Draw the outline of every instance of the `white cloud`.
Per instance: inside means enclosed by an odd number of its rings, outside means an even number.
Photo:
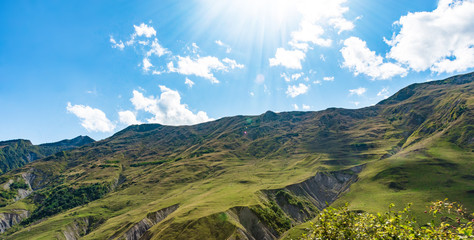
[[[226,49],[226,53],[230,53],[232,49],[231,48],[229,45],[224,43],[220,40],[216,40],[215,43],[220,46],[223,47],[227,48]]]
[[[158,43],[158,39],[156,38],[155,38],[151,45],[151,49],[146,52],[146,56],[149,57],[153,54],[159,57],[164,56],[162,55],[170,53],[167,49],[163,47]]]
[[[151,38],[152,36],[156,36],[156,31],[153,27],[149,26],[144,23],[142,23],[138,26],[134,25],[133,24],[135,32],[131,35],[130,40],[128,40],[125,44],[129,46],[134,44],[135,42],[136,37],[141,37],[143,36],[147,38]],[[139,44],[144,45],[148,45],[148,40],[139,40]]]
[[[299,110],[299,108],[297,104],[293,104],[294,111],[295,110]]]
[[[199,50],[199,46],[194,42],[190,45],[192,46],[192,51],[191,49],[192,53],[196,54]]]
[[[389,94],[387,86],[386,88],[382,88],[382,90],[376,94],[378,95],[376,96],[383,97],[385,99],[389,97]]]
[[[295,48],[302,50],[306,52],[309,48],[309,43],[311,43],[322,46],[327,47],[331,45],[332,41],[331,39],[324,39],[320,37],[324,34],[324,29],[320,26],[304,21],[300,23],[300,30],[291,33],[292,38],[289,44]]]
[[[142,62],[142,67],[145,72],[149,71],[150,68],[153,67],[153,66],[149,60],[148,58],[144,58]]]
[[[127,111],[122,111],[118,112],[119,116],[119,121],[124,124],[126,125],[130,125],[141,124],[141,122],[136,119],[136,115],[132,111],[126,110]]]
[[[280,65],[291,69],[302,69],[301,61],[303,61],[305,57],[305,53],[299,50],[286,50],[282,48],[278,48],[276,52],[275,57],[269,59],[270,66],[276,66]]]
[[[296,73],[291,75],[291,79],[294,81],[298,80],[300,77],[304,75],[304,73],[300,72],[302,73]]]
[[[303,104],[302,107],[303,110],[309,110],[310,108],[310,106],[308,105]]]
[[[142,23],[138,26],[134,25],[135,33],[138,36],[144,36],[148,38],[149,38],[156,35],[156,32],[154,28],[143,23]]]
[[[299,25],[299,29],[291,33],[291,39],[288,43],[292,48],[292,50],[285,50],[281,48],[278,48],[274,58],[270,58],[270,66],[275,66],[280,65],[288,68],[301,69],[301,63],[306,57],[306,52],[312,48],[310,44],[325,47],[329,47],[332,43],[332,39],[324,36],[326,29],[334,29],[341,33],[342,31],[351,30],[354,28],[354,24],[343,16],[348,10],[348,8],[343,6],[346,2],[346,0],[334,0],[330,1],[324,0],[298,0],[291,3],[297,6],[298,11],[302,17]],[[322,55],[321,60],[325,61],[324,56]],[[293,56],[290,56],[290,52],[294,52]],[[289,60],[285,60],[289,57],[293,57]]]
[[[130,99],[136,110],[143,110],[153,115],[152,118],[147,119],[147,122],[152,123],[156,123],[168,125],[188,125],[200,123],[213,120],[212,118],[209,118],[205,112],[199,111],[195,114],[189,110],[186,104],[181,103],[181,97],[179,93],[164,86],[160,85],[161,94],[160,97],[156,97],[152,96],[146,97],[140,92],[135,90],[133,92],[133,97]]]
[[[189,78],[185,78],[185,83],[188,87],[192,88],[195,83],[191,80]]]
[[[288,86],[286,93],[289,96],[293,98],[294,98],[299,95],[304,94],[308,91],[309,87],[302,83],[298,84],[300,85],[292,85]]]
[[[117,48],[121,50],[123,50],[125,46],[124,47],[124,43],[121,40],[117,43],[115,39],[111,36],[110,37],[110,43],[112,44],[112,48]]]
[[[468,69],[474,67],[474,1],[470,0],[461,1],[459,0],[440,0],[436,9],[431,12],[419,12],[411,13],[401,17],[395,24],[401,27],[399,33],[393,36],[392,40],[385,40],[391,47],[388,57],[392,58],[416,71],[423,71],[429,69],[432,71],[440,73],[444,72],[451,73],[457,71],[463,71]]]
[[[218,71],[228,71],[230,67],[230,69],[239,68],[243,68],[244,66],[240,64],[237,64],[235,60],[230,59],[226,58],[221,61],[217,58],[212,56],[200,57],[193,59],[188,56],[185,57],[177,56],[178,60],[177,63],[177,67],[175,67],[173,62],[168,63],[168,68],[170,72],[176,72],[185,75],[193,75],[201,77],[208,79],[213,83],[219,83],[219,82],[212,73]]]
[[[255,81],[257,84],[261,84],[265,82],[265,78],[263,74],[258,74],[256,77]]]
[[[326,59],[324,55],[322,54],[320,54],[320,61],[321,59],[324,63],[326,60]]]
[[[355,75],[362,74],[372,77],[372,79],[387,79],[399,75],[403,77],[407,75],[407,70],[398,64],[387,62],[384,63],[383,58],[372,51],[367,47],[366,42],[356,37],[350,37],[344,41],[344,47],[340,51],[344,59],[343,66],[348,68],[353,71]]]
[[[152,73],[154,75],[160,75],[164,73],[165,73],[165,71],[153,70]]]
[[[289,76],[285,73],[281,73],[280,76],[281,77],[287,82],[290,82],[291,81],[291,77]]]
[[[72,113],[81,119],[81,124],[87,131],[100,132],[111,132],[114,130],[115,126],[106,116],[104,112],[99,109],[88,107],[90,106],[78,105],[72,105],[69,101],[66,108],[68,112]]]
[[[323,77],[323,80],[326,81],[334,81],[334,77],[332,76],[330,77]]]
[[[254,92],[250,91],[252,92],[249,92],[250,97],[251,96],[254,96],[255,95]]]
[[[360,87],[356,89],[353,89],[349,90],[349,95],[353,95],[355,94],[359,96],[361,96],[366,92],[366,88]]]
[[[350,102],[352,103],[357,107],[360,103],[361,102],[353,101],[355,102]]]
[[[222,62],[227,63],[227,65],[230,69],[234,69],[236,68],[241,69],[245,66],[242,64],[238,64],[235,60],[227,58],[222,59]]]

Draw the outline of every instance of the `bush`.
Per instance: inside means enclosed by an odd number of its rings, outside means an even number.
[[[410,204],[402,211],[396,212],[392,210],[393,204],[389,205],[389,211],[383,214],[357,213],[359,212],[349,211],[347,206],[340,208],[327,208],[320,212],[311,226],[310,232],[303,235],[302,239],[472,239],[474,230],[473,214],[469,214],[462,206],[445,200],[432,203],[430,210],[424,212],[432,214],[434,218],[439,214],[446,215],[441,218],[441,223],[435,225],[434,221],[423,226],[419,227],[414,218],[410,217]],[[455,218],[451,225],[446,221]]]
[[[15,189],[28,189],[29,187],[25,182],[19,181],[21,182],[14,182],[11,184],[10,185],[10,189],[14,190]]]

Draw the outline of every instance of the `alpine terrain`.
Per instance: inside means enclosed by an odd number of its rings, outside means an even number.
[[[314,112],[267,112],[258,116],[235,116],[195,125],[174,127],[155,124],[132,125],[106,139],[92,143],[91,139],[82,139],[80,144],[62,143],[34,146],[24,139],[0,143],[1,170],[5,173],[0,177],[0,231],[5,239],[282,239],[299,238],[318,211],[329,206],[341,206],[347,203],[349,209],[370,212],[383,212],[391,202],[401,209],[408,203],[413,203],[413,212],[423,212],[428,202],[444,198],[463,203],[469,210],[474,208],[474,72],[441,80],[411,85],[373,106],[353,110],[337,108]],[[420,214],[419,219],[428,218]]]

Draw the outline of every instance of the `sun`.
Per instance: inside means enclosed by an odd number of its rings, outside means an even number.
[[[218,1],[208,0],[198,0],[198,3],[201,8],[200,15],[203,21],[207,21],[218,26],[225,26],[226,29],[219,29],[226,31],[230,34],[238,33],[251,35],[272,34],[283,31],[291,24],[297,22],[298,13],[295,1],[285,0],[222,0]]]

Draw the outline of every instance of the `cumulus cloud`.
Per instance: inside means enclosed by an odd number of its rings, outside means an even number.
[[[293,48],[290,50],[286,50],[282,48],[278,48],[276,52],[275,57],[270,59],[270,66],[276,66],[280,65],[288,68],[297,69],[301,69],[301,63],[306,57],[306,52],[314,45],[325,47],[331,46],[332,40],[325,36],[325,29],[333,29],[338,31],[338,34],[344,31],[351,30],[354,28],[354,24],[344,17],[344,13],[348,11],[348,8],[344,6],[347,0],[335,0],[331,1],[323,0],[296,0],[294,3],[302,17],[299,25],[299,29],[291,33],[291,40],[287,43]],[[290,56],[292,60],[285,60]]]
[[[172,52],[160,44],[158,38],[156,38],[157,32],[153,27],[143,23],[139,25],[133,25],[135,31],[130,35],[130,39],[124,43],[121,41],[117,42],[111,35],[110,40],[113,48],[118,48],[122,50],[125,46],[133,46],[139,53],[142,57],[142,62],[138,64],[142,68],[144,72],[150,72],[154,75],[160,75],[166,73],[178,73],[184,75],[192,75],[208,79],[213,83],[220,83],[214,75],[218,71],[227,72],[231,70],[244,68],[244,65],[239,63],[234,59],[226,58],[221,59],[211,56],[202,57],[198,55],[199,50],[199,46],[194,42],[187,46],[188,54],[190,51],[192,56],[185,56],[173,55]],[[164,57],[168,63],[166,66],[160,66],[155,61],[156,57]],[[230,53],[230,47],[219,40],[215,42],[220,46],[228,47]]]
[[[289,96],[293,98],[294,98],[299,95],[307,93],[307,92],[309,88],[308,86],[302,83],[298,84],[300,85],[292,85],[288,86],[286,93]]]
[[[156,35],[156,30],[151,26],[146,25],[145,23],[142,23],[138,26],[134,25],[135,33],[138,36],[144,36],[148,38],[152,38],[151,37]]]
[[[334,81],[334,77],[332,76],[330,77],[323,77],[323,80],[326,81]]]
[[[148,58],[144,58],[142,62],[142,67],[145,72],[149,71],[150,68],[153,67],[153,66],[149,60]]]
[[[350,103],[354,104],[356,107],[360,104],[360,102],[354,101]]]
[[[120,40],[118,43],[111,35],[110,37],[110,43],[112,44],[112,48],[118,48],[119,50],[123,50],[125,46],[123,42]]]
[[[218,71],[227,71],[230,69],[239,68],[243,68],[244,66],[240,64],[237,64],[235,60],[230,59],[226,58],[222,60],[222,61],[215,57],[211,56],[192,58],[190,56],[182,57],[177,55],[177,66],[175,67],[173,62],[168,62],[168,68],[170,72],[176,72],[185,75],[193,75],[205,78],[209,80],[213,83],[219,83],[219,82],[214,75],[213,72]]]
[[[296,73],[289,75],[285,73],[281,73],[280,76],[281,77],[287,82],[294,81],[295,81],[301,78],[304,74],[303,72],[299,73]],[[303,79],[306,81],[309,81],[309,78],[307,77]]]
[[[69,101],[66,106],[67,111],[77,116],[81,120],[81,124],[87,131],[98,132],[112,132],[116,126],[107,118],[105,113],[99,109],[95,108],[91,108],[90,106],[78,105],[72,105]]]
[[[156,36],[156,30],[151,26],[146,25],[148,24],[142,23],[138,26],[133,24],[135,32],[131,35],[129,40],[127,42],[126,40],[126,45],[128,45],[129,46],[134,44],[137,37],[141,37],[150,38],[154,36]],[[140,39],[139,44],[144,45],[148,45],[148,40],[141,40]]]
[[[293,104],[294,111],[295,110],[299,110],[299,106],[297,104]]]
[[[227,48],[226,49],[226,53],[230,53],[232,51],[231,47],[227,44],[224,43],[220,40],[216,40],[215,43],[220,46],[223,47]]]
[[[321,26],[312,24],[305,21],[299,24],[301,25],[299,30],[291,33],[292,38],[289,44],[294,47],[301,50],[306,51],[309,49],[309,43],[311,43],[322,46],[327,47],[331,45],[332,41],[331,39],[325,39],[321,37],[324,33],[324,29]]]
[[[122,111],[118,112],[119,116],[119,121],[122,123],[126,125],[130,125],[141,124],[141,122],[136,119],[136,116],[134,112],[127,110],[126,111]]]
[[[389,97],[389,94],[387,86],[386,88],[382,88],[382,90],[376,94],[378,95],[376,96],[383,97],[385,99]]]
[[[200,123],[213,120],[212,118],[209,118],[205,112],[199,111],[195,114],[190,110],[186,104],[181,103],[181,96],[177,91],[170,89],[165,86],[160,85],[161,95],[158,97],[151,96],[147,97],[140,92],[136,90],[133,91],[133,97],[130,99],[136,110],[146,111],[154,116],[146,120],[151,123],[156,123],[168,125],[188,125]]]
[[[366,92],[366,88],[360,87],[356,89],[350,89],[349,91],[349,95],[355,95],[353,94],[360,96],[361,96]]]
[[[368,48],[366,42],[356,37],[350,37],[344,41],[344,47],[340,51],[344,59],[343,66],[348,68],[353,71],[355,75],[362,74],[372,77],[372,79],[387,79],[396,76],[406,76],[408,70],[396,63],[384,62],[383,58],[372,51]]]
[[[235,60],[227,58],[223,58],[225,59],[222,59],[222,62],[226,63],[228,67],[228,68],[233,69],[238,68],[236,69],[241,69],[245,66],[242,64],[238,64]]]
[[[474,67],[474,1],[470,0],[440,0],[436,9],[431,12],[420,12],[410,13],[400,18],[395,24],[400,26],[400,31],[390,40],[385,40],[391,47],[388,57],[392,58],[416,71],[423,71],[429,69],[432,71],[440,73],[445,72],[449,73],[457,71],[463,71],[468,69]]]
[[[299,50],[286,50],[283,48],[278,48],[276,52],[275,57],[269,59],[270,66],[279,66],[279,65],[292,69],[302,69],[301,60],[302,62],[305,58],[305,53]]]
[[[149,57],[153,55],[155,55],[159,57],[164,56],[162,55],[170,53],[167,49],[163,47],[158,43],[158,40],[159,39],[155,38],[152,43],[150,49],[146,52],[146,56]]]
[[[185,83],[188,87],[192,88],[195,83],[191,80],[189,78],[185,78]]]
[[[309,110],[310,108],[310,106],[308,105],[303,104],[302,107],[303,110]]]
[[[294,73],[296,74],[292,74],[291,77],[292,80],[295,81],[297,80],[305,74],[303,73]]]

